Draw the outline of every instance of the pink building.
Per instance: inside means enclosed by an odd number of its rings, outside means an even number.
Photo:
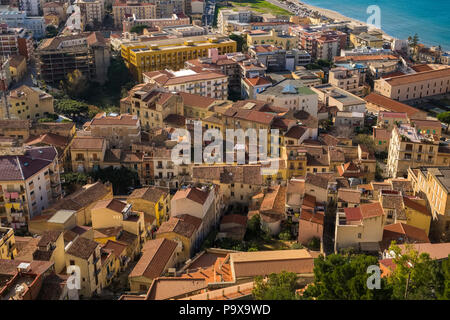
[[[306,194],[304,198],[300,216],[299,221],[298,242],[306,246],[310,240],[315,237],[320,239],[322,243],[323,234],[324,216],[324,212],[316,210],[316,201],[315,197],[310,195]]]

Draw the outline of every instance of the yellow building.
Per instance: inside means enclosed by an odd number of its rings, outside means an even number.
[[[66,266],[65,256],[65,252],[64,233],[61,231],[54,230],[52,231],[47,231],[43,233],[37,245],[37,250],[33,254],[33,259],[37,260],[49,261],[54,262],[55,273],[61,273]]]
[[[169,188],[157,187],[152,186],[144,188],[136,189],[129,195],[127,199],[127,203],[131,204],[134,210],[142,212],[147,216],[153,216],[156,220],[156,225],[159,226],[162,222],[167,220],[168,218],[170,207],[170,197]]]
[[[143,253],[135,267],[131,272],[129,276],[130,290],[136,292],[147,292],[151,285],[154,279],[164,274],[169,268],[173,268],[175,266],[177,257],[179,250],[179,244],[175,241],[162,238],[148,241],[143,248]]]
[[[79,272],[80,278],[79,278],[81,289],[79,289],[79,294],[80,298],[90,298],[94,293],[99,294],[103,287],[100,280],[101,264],[101,247],[97,242],[81,237],[77,237],[67,249],[65,258],[67,270],[79,268]]]
[[[146,240],[146,234],[144,218],[144,214],[141,212],[132,211],[132,205],[115,199],[99,200],[91,210],[92,216],[92,226],[94,230],[103,228],[120,227],[124,230],[136,235],[141,243]]]
[[[439,147],[439,140],[437,136],[425,135],[417,132],[417,128],[407,124],[402,124],[392,130],[388,157],[387,169],[389,176],[394,177],[406,175],[409,167],[414,168],[424,166],[436,166],[437,162],[437,155]]]
[[[10,61],[10,67],[11,79],[16,82],[20,81],[26,73],[27,71],[27,66],[26,59],[24,56],[18,55],[13,55]]]
[[[269,44],[282,47],[283,49],[288,50],[293,49],[298,47],[298,39],[294,36],[286,35],[277,33],[274,29],[269,32],[261,30],[257,30],[252,32],[247,35],[247,45],[250,46]]]
[[[450,172],[450,167],[421,167],[417,169],[408,169],[408,179],[411,181],[415,194],[424,195],[426,198],[432,215],[433,221],[437,222],[437,228],[440,233],[446,233],[448,238],[450,237],[450,186],[449,182]]]
[[[156,239],[164,239],[171,240],[179,245],[180,250],[173,263],[177,263],[185,261],[191,258],[196,244],[197,234],[199,230],[202,220],[196,217],[185,214],[176,217],[172,217],[167,221],[163,223],[156,233]]]
[[[208,56],[208,49],[217,48],[219,54],[236,52],[237,48],[236,42],[224,36],[209,36],[197,36],[186,38],[178,38],[144,42],[133,42],[122,44],[121,50],[124,61],[136,80],[142,83],[142,73],[145,72],[167,69],[178,70],[183,68],[185,61]]]
[[[183,100],[180,95],[168,92],[154,84],[138,84],[130,90],[128,96],[122,99],[120,103],[120,112],[135,115],[140,119],[142,129],[147,130],[154,128],[164,128],[164,120],[170,115],[183,115]]]
[[[10,106],[9,109],[9,113],[11,117],[24,120],[29,119],[36,120],[42,117],[44,117],[50,114],[54,114],[54,98],[49,94],[37,88],[33,88],[23,85],[20,87],[11,91],[8,98]]]
[[[58,211],[69,211],[71,210],[76,211],[76,224],[80,226],[87,225],[92,223],[92,215],[91,210],[99,200],[112,199],[113,197],[112,186],[109,182],[104,184],[99,181],[92,184],[87,184],[83,186],[78,190],[55,203],[49,208],[43,212],[43,216],[49,214],[52,218],[48,219],[41,227],[37,226],[39,221],[30,221],[29,226],[30,232],[35,233],[41,233],[43,232],[38,230],[50,230],[48,229],[67,230],[73,227],[73,221],[69,218],[70,221],[61,222],[57,225],[52,226],[52,219]]]
[[[11,228],[1,227],[0,225],[0,259],[14,259],[14,258],[17,254],[17,250],[14,233],[13,229]]]
[[[293,177],[304,176],[306,175],[307,160],[306,154],[306,150],[299,147],[293,147],[295,146],[290,147],[288,146],[286,151],[287,153],[287,175],[288,179]]]
[[[352,45],[356,48],[359,47],[363,47],[382,48],[383,44],[383,42],[382,33],[378,31],[368,31],[370,32],[365,32],[357,34],[350,33],[350,41]]]
[[[412,199],[405,196],[403,199],[405,211],[407,219],[407,224],[422,229],[426,232],[427,236],[429,235],[430,226],[431,222],[431,214],[426,206],[426,200],[419,198]]]
[[[86,136],[87,137],[82,136],[80,137],[75,137],[72,141],[70,148],[72,163],[72,171],[77,172],[90,172],[95,169],[99,168],[104,159],[107,145],[107,142],[105,138],[101,138]]]
[[[105,228],[95,229],[93,233],[93,237],[94,241],[102,245],[106,244],[110,241],[116,242],[126,246],[125,255],[127,261],[123,260],[122,265],[123,269],[127,265],[129,261],[133,259],[140,254],[141,247],[140,242],[138,236],[123,229],[123,227],[111,227],[109,228]]]

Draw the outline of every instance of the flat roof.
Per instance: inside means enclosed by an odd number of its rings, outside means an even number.
[[[47,222],[54,223],[64,223],[73,216],[76,212],[77,211],[71,210],[60,210],[56,212]]]

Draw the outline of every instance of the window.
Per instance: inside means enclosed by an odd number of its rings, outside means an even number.
[[[358,233],[358,239],[361,239],[362,235],[361,233]]]

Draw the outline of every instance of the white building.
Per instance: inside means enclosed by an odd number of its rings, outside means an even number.
[[[291,110],[302,110],[308,112],[311,116],[317,117],[318,105],[318,95],[309,88],[302,86],[301,80],[292,80],[286,79],[273,86],[266,89],[257,95],[255,99],[263,101],[272,102],[275,106],[285,107]]]
[[[4,200],[7,218],[14,228],[18,228],[24,226],[32,218],[40,214],[42,210],[46,209],[56,200],[60,198],[61,192],[58,158],[57,150],[53,147],[42,147],[36,148],[25,149],[21,152],[0,156],[0,194]]]
[[[336,216],[335,239],[335,251],[342,249],[351,247],[365,251],[378,251],[379,247],[379,243],[383,237],[383,231],[385,220],[385,215],[380,203],[375,203],[363,204],[358,207],[352,208],[344,208],[344,212],[338,212]]]
[[[330,84],[323,84],[310,88],[318,94],[319,101],[328,106],[333,106],[338,107],[339,111],[348,112],[353,112],[366,113],[366,101],[360,98],[353,94]]]
[[[26,12],[27,16],[37,16],[41,15],[41,1],[39,0],[19,0],[19,9]]]
[[[45,23],[43,17],[28,17],[26,11],[20,11],[14,8],[10,8],[9,6],[2,6],[0,9],[0,21],[1,21],[7,24],[9,28],[24,28],[32,32],[34,38],[40,38],[44,37],[45,33]]]

